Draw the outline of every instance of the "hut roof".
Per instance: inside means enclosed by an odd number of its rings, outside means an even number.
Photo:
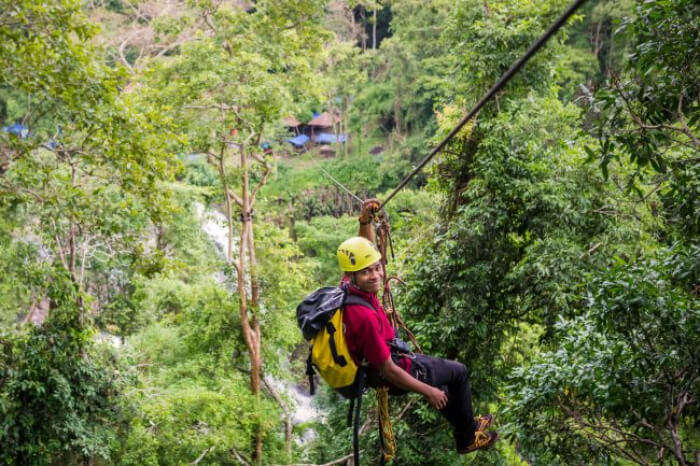
[[[293,116],[288,116],[282,119],[285,126],[290,127],[297,127],[301,125],[301,123]]]
[[[335,123],[339,122],[340,118],[337,116],[333,117],[332,115],[327,112],[324,112],[307,123],[309,126],[326,127],[331,127]]]

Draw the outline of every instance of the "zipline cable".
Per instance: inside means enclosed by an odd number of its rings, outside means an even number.
[[[319,167],[328,177],[351,196],[361,204],[363,203],[363,200],[358,196],[352,192],[340,182],[327,172],[323,167]]]
[[[455,136],[468,121],[472,119],[485,104],[489,100],[500,90],[505,86],[508,82],[550,38],[554,34],[561,28],[564,24],[587,0],[576,0],[537,41],[533,43],[521,58],[511,65],[511,66],[481,99],[475,106],[457,125],[420,163],[413,171],[409,173],[381,204],[380,209],[384,207],[418,172],[422,170],[431,159],[446,146],[449,141]]]

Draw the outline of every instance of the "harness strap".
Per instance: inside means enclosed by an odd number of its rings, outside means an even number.
[[[359,424],[360,420],[361,408],[362,397],[360,396],[357,400],[355,411],[353,429],[353,454],[354,464],[359,466],[360,462],[359,457]]]
[[[336,331],[334,325],[329,321],[326,325],[329,336],[329,340],[332,356],[336,364],[337,364],[341,367],[347,366],[347,361],[344,356],[338,354],[334,336]]]
[[[381,419],[379,419],[379,425],[380,433],[379,437],[380,447],[380,466],[385,466],[386,464],[384,449],[385,451],[385,444],[382,432],[383,432],[383,428]]]
[[[306,375],[308,376],[310,391],[310,395],[315,395],[314,371],[312,363],[312,351],[310,347],[309,352],[307,359]]]
[[[353,414],[354,410],[354,398],[349,400],[349,409],[347,415],[346,423],[347,427],[352,427]]]
[[[377,309],[368,301],[359,296],[351,294],[347,294],[345,300],[344,305],[352,304],[355,305],[361,305],[367,307],[376,311]]]
[[[355,411],[353,427],[353,457],[355,466],[360,466],[359,453],[359,427],[361,411],[362,398],[365,386],[366,373],[364,368],[360,367],[358,370],[357,397],[357,401],[355,404]]]

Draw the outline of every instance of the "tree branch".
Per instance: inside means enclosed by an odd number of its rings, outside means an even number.
[[[128,68],[131,73],[134,73],[134,70],[130,63],[128,63],[124,53],[125,48],[135,35],[141,31],[135,31],[126,37],[121,43],[118,48],[118,52],[120,59],[124,65]]]
[[[16,190],[21,190],[25,192],[33,197],[38,201],[42,203],[44,203],[45,202],[43,198],[38,194],[36,192],[29,188],[17,186],[11,186],[0,182],[0,186],[9,192],[18,191]]]
[[[700,143],[688,126],[683,111],[682,112],[683,96],[685,91],[685,87],[681,92],[679,96],[677,110],[679,120],[681,124],[685,130],[685,134],[688,135],[691,140],[696,147],[700,146]]]
[[[78,284],[80,289],[82,289],[85,275],[86,258],[90,242],[92,238],[88,235],[83,242],[82,247],[82,255],[81,259],[80,272],[78,278]]]
[[[209,447],[202,452],[199,457],[189,464],[192,465],[197,465],[206,455],[213,447]]]
[[[267,180],[271,172],[271,168],[265,163],[264,173],[262,178],[253,189],[251,192],[251,207],[254,203],[258,192],[267,182]]]
[[[301,463],[297,463],[286,465],[270,465],[273,466],[331,466],[338,465],[343,463],[347,463],[347,461],[353,459],[353,453],[324,464]]]
[[[288,407],[282,399],[279,394],[269,382],[265,376],[261,374],[262,381],[268,391],[278,404],[282,410],[284,415],[285,437],[285,447],[288,455],[291,455],[291,448],[292,426]]]
[[[231,446],[230,450],[234,455],[239,462],[245,466],[250,466],[250,460],[247,459],[244,455],[240,453],[232,447]]]
[[[687,136],[693,143],[696,147],[700,147],[700,143],[687,126],[680,128],[670,125],[664,124],[650,125],[645,123],[632,109],[631,104],[624,92],[619,86],[619,82],[615,79],[613,83],[618,93],[622,99],[629,114],[637,126],[642,130],[657,130],[664,129],[681,133]],[[679,100],[679,116],[683,124],[683,120],[681,117],[680,105],[682,104],[682,96]]]
[[[62,264],[67,271],[69,270],[68,263],[64,254],[62,242],[60,240],[58,234],[58,230],[55,222],[53,218],[50,218],[53,227],[54,233],[54,238],[56,242],[57,248],[57,252],[60,260]]]
[[[183,108],[190,109],[213,109],[225,111],[226,110],[235,110],[236,108],[235,106],[231,106],[221,103],[220,104],[200,105],[187,105],[183,106]]]
[[[227,187],[227,192],[230,197],[240,206],[242,207],[243,205],[243,200],[234,192],[228,188]]]

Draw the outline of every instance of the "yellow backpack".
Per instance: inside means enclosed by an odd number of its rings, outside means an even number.
[[[364,370],[355,363],[350,354],[346,343],[343,324],[343,314],[346,304],[357,304],[373,308],[369,302],[355,295],[348,295],[344,289],[337,287],[324,287],[307,296],[297,308],[297,322],[310,346],[306,373],[309,378],[311,394],[315,393],[314,380],[314,367],[323,379],[335,390],[346,398],[351,399],[358,398],[362,393],[364,382]]]
[[[350,400],[346,424],[353,427],[353,464],[360,465],[359,448],[359,428],[360,424],[362,395],[364,391],[367,373],[365,364],[358,367],[348,352],[343,325],[343,313],[347,304],[358,304],[374,309],[371,303],[355,295],[349,295],[342,287],[324,287],[307,296],[297,308],[297,322],[310,346],[306,373],[309,378],[310,392],[314,395],[314,366],[323,379],[336,391]],[[393,351],[411,353],[408,345],[397,339],[388,343]],[[382,455],[382,465],[384,462],[384,455]]]

